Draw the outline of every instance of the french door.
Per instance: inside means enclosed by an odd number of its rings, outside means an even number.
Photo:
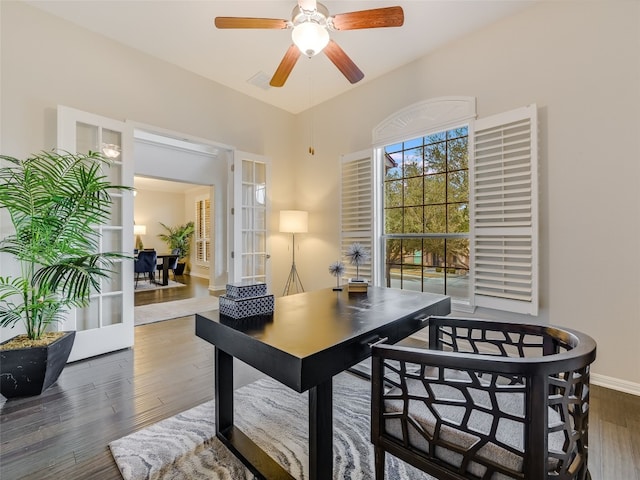
[[[111,277],[100,280],[100,290],[92,292],[89,305],[85,308],[72,310],[62,326],[62,330],[76,330],[76,337],[69,361],[78,360],[133,346],[134,340],[133,277],[132,260],[127,259],[114,262]],[[133,157],[132,128],[125,123],[59,105],[57,115],[58,133],[57,144],[59,149],[75,153],[85,153],[89,151],[108,152],[113,156],[111,166],[105,167],[103,173],[112,184],[133,186]],[[132,191],[111,194],[113,201],[112,213],[107,224],[94,226],[101,234],[99,247],[101,251],[133,252],[133,208]]]
[[[270,288],[270,262],[267,221],[269,213],[270,185],[270,163],[268,158],[261,156],[244,152],[235,151],[232,171],[233,211],[233,243],[230,278],[231,282],[265,282]]]

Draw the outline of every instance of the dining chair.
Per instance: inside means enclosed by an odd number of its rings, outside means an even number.
[[[155,275],[157,260],[157,254],[155,250],[150,251],[148,250],[139,251],[136,259],[134,263],[134,271],[136,275],[135,284],[136,289],[137,287],[140,273],[147,273],[149,278],[150,282],[155,283]]]

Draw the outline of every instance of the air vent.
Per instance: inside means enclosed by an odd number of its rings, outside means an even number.
[[[269,83],[271,78],[266,72],[260,71],[254,75],[254,76],[247,80],[248,83],[258,87],[264,90],[269,90],[271,87]]]

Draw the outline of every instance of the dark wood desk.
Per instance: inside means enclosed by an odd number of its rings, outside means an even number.
[[[233,424],[233,356],[241,360],[298,392],[309,391],[309,468],[311,480],[331,480],[333,473],[333,460],[332,377],[370,356],[370,344],[386,337],[389,343],[394,343],[425,327],[427,318],[432,315],[446,315],[450,313],[450,297],[393,289],[370,287],[368,294],[349,294],[345,291],[335,292],[330,289],[302,293],[276,299],[274,314],[270,317],[254,317],[236,320],[220,315],[218,310],[196,314],[196,335],[215,346],[215,400],[216,430],[218,438],[237,455],[252,472],[260,478],[275,479],[292,479],[291,475],[265,453]]]
[[[157,254],[157,259],[163,259],[162,266],[162,278],[160,284],[164,286],[168,285],[168,279],[169,281],[168,273],[169,269],[168,267],[173,259],[179,259],[179,254],[165,253],[163,254]]]

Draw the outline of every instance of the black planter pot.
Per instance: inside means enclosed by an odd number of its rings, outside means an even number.
[[[37,347],[0,351],[0,393],[8,398],[39,395],[56,381],[65,366],[71,351],[75,337],[75,331],[70,331],[46,347]]]

